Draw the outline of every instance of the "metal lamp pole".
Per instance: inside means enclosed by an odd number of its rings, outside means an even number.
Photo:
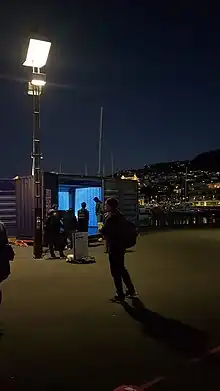
[[[42,223],[43,225],[42,216],[42,185],[41,164],[41,160],[42,156],[40,150],[40,95],[41,91],[39,86],[33,86],[33,150],[32,154],[33,162],[34,191],[34,241],[33,252],[34,258],[42,258]]]
[[[42,156],[40,150],[40,96],[46,83],[46,75],[41,72],[41,68],[45,66],[47,61],[51,45],[51,42],[34,39],[30,39],[26,59],[23,65],[31,68],[32,70],[31,80],[28,85],[28,94],[33,95],[33,147],[32,154],[33,164],[32,169],[34,192],[34,239],[33,252],[34,258],[42,258],[42,244],[43,220],[42,215],[43,217],[42,183],[41,162]]]
[[[99,136],[99,146],[98,163],[98,176],[101,176],[101,169],[102,153],[102,146],[103,130],[103,107],[101,107],[100,118]]]

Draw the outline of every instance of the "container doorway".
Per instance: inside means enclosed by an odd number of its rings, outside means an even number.
[[[58,206],[59,210],[65,211],[72,208],[76,217],[77,217],[78,211],[81,207],[82,202],[86,202],[87,208],[89,212],[89,236],[98,234],[98,227],[96,215],[95,210],[95,206],[94,198],[97,197],[102,201],[102,187],[100,186],[85,187],[81,186],[79,187],[76,185],[60,185],[58,192]]]

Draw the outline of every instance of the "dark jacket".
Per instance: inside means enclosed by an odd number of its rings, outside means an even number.
[[[60,237],[63,236],[64,232],[64,227],[63,222],[59,213],[59,211],[51,211],[48,216],[46,220],[44,228],[45,240],[45,244],[55,243],[53,244],[57,245],[60,241]]]
[[[8,239],[6,230],[3,223],[0,222],[0,282],[1,282],[7,278],[9,276],[10,272],[10,265],[9,261],[14,259],[9,257],[11,256],[10,255],[9,250],[11,250],[11,254],[14,253],[10,245],[8,248]]]
[[[100,231],[107,241],[109,250],[110,252],[115,250],[116,251],[120,250],[125,249],[124,244],[124,228],[125,218],[123,214],[120,211],[116,210],[115,212],[108,215],[105,220],[103,228]]]
[[[69,211],[67,211],[64,216],[64,220],[63,218],[64,224],[64,228],[66,232],[72,231],[76,231],[78,228],[78,223],[76,218],[73,212]]]
[[[96,216],[104,214],[103,213],[103,203],[101,201],[97,201],[99,202],[96,202],[95,210]]]
[[[78,228],[80,232],[88,232],[89,218],[89,211],[86,209],[80,208],[82,209],[78,210]]]
[[[1,221],[0,223],[0,247],[1,249],[4,245],[8,244],[8,239],[7,235],[6,230],[3,223]]]

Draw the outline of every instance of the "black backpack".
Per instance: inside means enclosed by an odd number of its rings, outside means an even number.
[[[126,249],[128,249],[136,245],[137,237],[137,231],[136,227],[134,223],[126,219],[124,221],[123,237],[124,235],[124,245]]]

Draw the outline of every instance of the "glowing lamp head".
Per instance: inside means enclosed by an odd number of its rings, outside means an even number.
[[[33,79],[32,79],[31,83],[32,85],[41,87],[45,86],[46,82],[41,80]]]
[[[43,90],[43,86],[39,86],[39,85],[37,86],[32,84],[32,82],[28,82],[28,95],[42,95]]]
[[[32,74],[31,83],[34,86],[41,87],[45,86],[46,82],[46,75],[42,73],[37,73],[33,72]]]
[[[51,42],[33,39],[30,39],[26,59],[23,65],[26,66],[34,68],[41,68],[45,66],[47,61],[51,45]]]

